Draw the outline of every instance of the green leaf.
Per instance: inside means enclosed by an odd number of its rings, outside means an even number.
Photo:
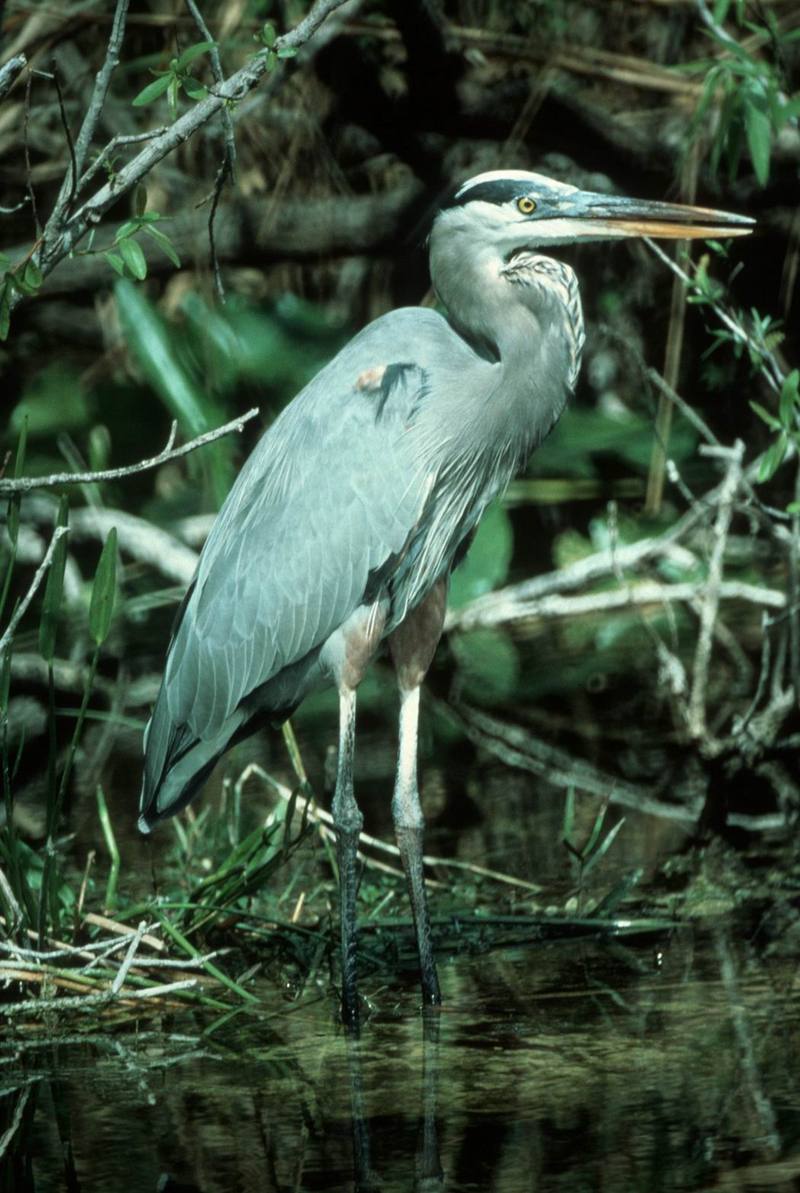
[[[113,611],[116,587],[117,545],[117,527],[112,527],[104,543],[94,580],[91,597],[89,615],[89,632],[96,645],[100,646],[106,639],[111,623]]]
[[[122,258],[133,276],[138,280],[143,280],[147,275],[147,262],[141,246],[134,239],[128,238],[121,241],[119,247]]]
[[[181,80],[184,93],[192,100],[197,101],[205,98],[208,93],[207,87],[191,76],[186,76]]]
[[[146,226],[144,230],[159,246],[176,268],[181,268],[181,262],[177,252],[172,243],[166,235],[158,229],[151,226]]]
[[[119,254],[110,251],[103,254],[108,263],[121,277],[125,277],[125,271],[123,259]]]
[[[278,49],[277,52],[277,57],[280,59],[288,59],[296,57],[298,53],[297,48],[292,46],[286,46]]]
[[[507,702],[514,697],[520,677],[520,659],[515,645],[507,633],[498,629],[481,629],[462,634],[451,635],[451,648],[459,666],[459,679],[463,687],[464,696],[470,701],[484,706]]]
[[[772,133],[770,120],[764,94],[749,88],[743,97],[744,107],[745,129],[749,153],[758,182],[761,186],[765,186],[769,177],[771,142]]]
[[[761,420],[773,430],[778,431],[781,429],[781,422],[774,416],[758,403],[754,401],[750,401],[750,406]]]
[[[782,386],[779,405],[779,411],[780,423],[785,429],[790,430],[794,428],[796,423],[798,406],[800,402],[799,388],[800,384],[800,370],[794,368],[785,379]]]
[[[39,651],[46,663],[52,663],[55,654],[56,634],[63,593],[63,585],[67,554],[67,535],[63,535],[56,544],[47,578],[43,601],[39,632]],[[68,498],[62,495],[56,522],[57,527],[67,526],[68,521]]]
[[[187,48],[179,57],[175,65],[175,69],[178,73],[182,71],[192,62],[210,50],[216,47],[217,43],[213,41],[202,41]]]
[[[498,502],[494,502],[485,511],[474,540],[464,560],[454,572],[450,589],[449,602],[452,607],[459,607],[488,592],[504,582],[507,577],[513,548],[513,531],[508,513]]]
[[[759,468],[758,481],[762,483],[772,478],[782,462],[786,453],[788,445],[788,437],[783,431],[762,457]]]
[[[172,72],[165,72],[152,82],[136,95],[132,101],[132,106],[144,106],[151,103],[167,91],[173,79]]]
[[[23,277],[24,283],[30,290],[34,292],[40,288],[44,279],[41,270],[34,260],[29,260],[26,264],[23,273]]]
[[[141,226],[141,222],[137,217],[126,221],[120,225],[115,234],[114,242],[118,244],[123,240],[131,236],[136,234]]]
[[[787,509],[787,513],[794,515],[800,514],[800,501],[793,501],[788,504]]]
[[[268,22],[263,25],[261,32],[261,40],[264,45],[270,49],[274,46],[277,39],[277,32],[275,26],[270,22]]]

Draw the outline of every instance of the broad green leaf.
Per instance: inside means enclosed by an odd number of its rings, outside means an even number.
[[[172,243],[166,235],[158,229],[151,226],[145,226],[144,231],[156,242],[176,268],[180,268],[181,264],[179,256]]]
[[[746,135],[749,153],[758,182],[763,186],[767,183],[769,176],[772,131],[765,98],[763,94],[753,89],[748,89],[743,98]]]
[[[780,466],[786,453],[788,445],[788,437],[783,431],[762,457],[759,468],[758,481],[762,483],[770,479]]]
[[[119,254],[109,251],[104,254],[105,259],[108,263],[121,277],[125,276],[124,262]]]
[[[132,101],[132,106],[144,106],[151,103],[165,93],[169,87],[173,77],[172,72],[165,72],[152,82],[136,95]]]
[[[297,48],[292,46],[286,46],[278,49],[277,56],[280,59],[288,59],[296,57],[298,53]]]
[[[263,44],[269,48],[273,47],[277,39],[277,32],[275,26],[270,22],[268,22],[263,25],[261,32],[261,40]]]
[[[91,597],[89,615],[89,632],[96,645],[100,646],[106,640],[111,623],[116,589],[117,535],[116,527],[112,527],[104,543],[94,580]]]
[[[175,65],[176,71],[181,72],[192,62],[215,47],[217,43],[210,41],[202,41],[189,46],[179,57]]]
[[[45,662],[52,663],[55,654],[56,636],[59,615],[62,601],[64,576],[67,557],[67,535],[63,535],[56,544],[47,578],[43,601],[39,632],[39,651]],[[56,522],[57,527],[66,526],[68,521],[68,498],[62,495]]]
[[[120,254],[133,276],[139,280],[143,280],[147,275],[147,262],[142,249],[138,242],[130,238],[126,238],[121,241],[119,245]]]
[[[182,86],[185,94],[194,101],[198,101],[206,97],[208,90],[203,84],[191,76],[187,76],[181,80]]]
[[[474,540],[464,560],[454,572],[450,588],[449,603],[452,607],[458,607],[492,590],[507,578],[513,547],[513,531],[509,515],[498,502],[494,502],[485,511]]]
[[[195,386],[175,354],[172,335],[153,306],[142,292],[128,280],[124,279],[114,285],[121,323],[130,350],[173,417],[178,419],[185,431],[193,437],[210,429],[218,421],[219,411],[208,400],[200,387]]]
[[[37,290],[41,287],[43,280],[43,275],[38,265],[33,260],[29,260],[26,264],[24,270],[23,277],[25,285],[33,291]]]
[[[515,645],[508,634],[498,629],[481,629],[451,636],[450,645],[459,667],[459,678],[464,696],[470,701],[482,705],[493,705],[511,700],[515,695],[520,675],[520,661]]]
[[[780,396],[779,411],[780,423],[785,429],[790,430],[796,427],[798,406],[800,402],[800,394],[798,390],[800,382],[800,370],[794,369],[788,374],[783,383]]]

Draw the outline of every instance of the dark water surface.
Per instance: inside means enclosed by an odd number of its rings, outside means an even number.
[[[800,1009],[796,961],[764,957],[726,921],[631,942],[544,944],[441,964],[445,1007],[423,1019],[411,980],[380,998],[381,1011],[366,1021],[357,1044],[342,1034],[328,989],[308,990],[301,1005],[285,1003],[269,988],[259,1010],[214,1027],[196,1015],[145,1023],[139,1033],[42,1044],[5,1041],[2,1053],[3,1131],[17,1121],[13,1145],[4,1160],[2,1189],[269,1191],[321,1190],[450,1191],[800,1189]]]

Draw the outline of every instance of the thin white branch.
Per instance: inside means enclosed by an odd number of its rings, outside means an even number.
[[[21,72],[27,65],[27,57],[23,54],[19,54],[8,60],[0,69],[0,99],[4,98]]]
[[[18,625],[28,608],[43,580],[51,564],[56,546],[61,537],[68,533],[68,528],[62,526],[55,529],[46,553],[34,576],[28,591],[13,613],[8,625],[0,640],[0,658],[11,644]]]
[[[742,462],[744,454],[744,443],[737,439],[729,455],[729,464],[723,483],[713,533],[713,545],[707,579],[704,585],[701,600],[700,627],[695,653],[692,686],[688,710],[688,727],[690,735],[697,741],[706,735],[706,697],[708,674],[714,630],[723,588],[723,563],[735,498],[742,480]]]
[[[173,447],[177,424],[173,423],[167,444],[163,450],[155,456],[132,465],[95,472],[69,472],[40,477],[0,478],[0,497],[17,492],[23,493],[38,489],[74,484],[94,483],[128,477],[160,466],[165,463],[181,457],[234,431],[241,432],[244,425],[258,415],[258,408],[253,408],[243,415],[216,429],[206,432],[177,448]]]

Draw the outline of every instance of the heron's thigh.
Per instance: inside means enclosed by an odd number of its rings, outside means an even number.
[[[361,681],[380,643],[386,619],[386,608],[384,602],[377,602],[371,605],[362,605],[326,640],[320,655],[320,662],[323,668],[332,678],[339,690],[344,688],[355,689]]]
[[[389,637],[390,650],[397,674],[399,687],[405,691],[420,686],[431,663],[442,632],[446,608],[448,581],[444,578],[437,582],[420,604],[410,611],[400,625]]]

